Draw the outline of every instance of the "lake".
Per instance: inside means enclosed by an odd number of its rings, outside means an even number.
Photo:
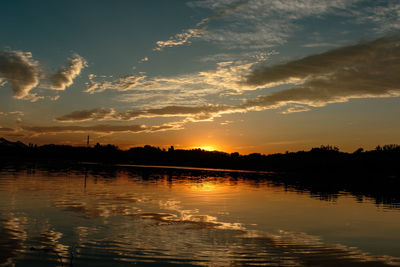
[[[70,167],[51,167],[33,164],[27,165],[5,164],[0,167],[0,265],[9,266],[124,266],[130,264],[145,266],[193,265],[208,266],[246,265],[267,266],[400,266],[400,214],[399,203],[394,200],[381,202],[379,198],[342,191],[334,193],[317,192],[298,186],[290,186],[279,181],[277,173],[265,173],[169,168],[130,166],[106,166],[87,164]]]

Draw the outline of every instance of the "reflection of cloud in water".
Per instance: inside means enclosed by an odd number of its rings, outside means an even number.
[[[112,241],[116,250],[128,261],[137,256],[130,248],[134,247],[142,253],[142,257],[150,261],[159,262],[165,260],[170,263],[174,260],[180,263],[185,258],[191,264],[210,266],[244,265],[293,266],[384,266],[399,265],[400,261],[398,258],[383,256],[373,256],[354,248],[341,245],[326,245],[318,237],[305,234],[281,231],[274,235],[261,232],[257,232],[243,229],[239,230],[230,230],[218,228],[218,222],[187,220],[179,220],[176,215],[168,213],[139,213],[132,216],[137,220],[155,220],[156,224],[151,224],[140,231],[130,231],[123,233],[124,239],[131,243],[124,244],[116,240]]]
[[[345,266],[350,264],[354,266],[377,266],[400,265],[400,260],[396,258],[387,256],[373,256],[355,248],[348,247],[341,245],[325,245],[320,238],[302,233],[293,233],[282,231],[275,235],[247,230],[241,223],[221,222],[214,216],[200,213],[199,209],[183,209],[181,201],[172,199],[150,198],[136,194],[109,194],[105,192],[98,192],[94,195],[96,201],[83,201],[73,197],[55,201],[54,206],[64,210],[83,214],[86,219],[101,218],[112,218],[117,216],[130,217],[137,223],[128,220],[116,239],[91,241],[88,236],[92,230],[77,227],[75,232],[79,233],[79,243],[87,247],[106,249],[108,254],[116,253],[118,260],[123,261],[139,260],[141,262],[150,261],[161,262],[165,260],[171,264],[173,256],[179,264],[186,258],[190,264],[223,266],[231,264],[246,265],[256,265],[311,266],[315,265],[330,266]],[[116,223],[122,223],[116,218]],[[80,249],[84,253],[85,247]]]
[[[138,213],[131,216],[136,219],[150,219],[156,221],[157,223],[152,225],[162,226],[160,225],[181,225],[190,226],[185,229],[211,229],[213,228],[218,229],[234,229],[235,226],[239,231],[240,225],[233,224],[229,223],[218,222],[216,217],[205,215],[192,215],[181,218],[174,214],[164,213]]]
[[[305,234],[281,231],[275,234],[248,230],[239,222],[252,223],[256,221],[235,218],[235,210],[221,208],[225,203],[225,199],[240,199],[238,194],[232,194],[235,190],[248,191],[260,186],[271,187],[259,181],[247,181],[239,179],[227,179],[207,178],[206,186],[202,186],[203,180],[191,175],[180,180],[174,176],[170,179],[166,176],[151,176],[147,181],[118,173],[117,177],[106,179],[100,175],[94,179],[88,179],[86,188],[79,191],[75,185],[82,180],[64,179],[63,175],[52,177],[44,176],[47,180],[34,176],[38,179],[20,179],[18,186],[19,194],[15,194],[15,209],[22,208],[21,196],[31,200],[31,192],[40,192],[40,199],[45,200],[49,213],[45,219],[32,212],[28,215],[16,218],[15,214],[2,214],[6,219],[0,222],[0,241],[2,252],[0,256],[0,265],[13,257],[17,265],[22,256],[25,262],[30,259],[58,264],[55,252],[62,257],[65,264],[70,252],[76,246],[76,267],[87,264],[111,266],[125,261],[131,263],[143,263],[150,262],[160,265],[173,263],[211,266],[244,265],[303,266],[376,266],[399,265],[400,260],[394,257],[370,255],[358,249],[339,245],[326,244],[318,237]],[[15,180],[10,180],[9,192],[15,189]],[[60,216],[65,216],[65,221],[59,221]],[[288,197],[290,193],[285,193],[282,197]],[[30,246],[37,250],[29,251]],[[238,202],[232,202],[228,205],[234,205]]]
[[[25,217],[18,218],[13,216],[15,215],[11,213],[5,215],[9,219],[3,219],[0,225],[0,246],[1,250],[0,257],[0,266],[8,266],[12,265],[12,258],[18,255],[18,254],[23,248],[23,244],[27,237],[27,234],[23,226],[24,222],[27,222]]]
[[[39,226],[41,229],[38,234],[31,224],[34,222],[25,216],[19,216],[19,217],[12,213],[8,213],[3,216],[8,217],[8,219],[3,219],[1,227],[0,228],[0,266],[14,266],[16,258],[17,259],[29,262],[30,260],[34,260],[36,256],[40,255],[41,259],[45,259],[49,262],[53,261],[55,265],[61,262],[67,262],[68,256],[68,246],[63,245],[59,241],[63,234],[50,229],[50,226],[48,222],[43,223]]]
[[[306,234],[307,233],[297,233],[284,231],[280,230],[278,234],[269,234],[257,231],[246,231],[239,235],[238,237],[255,241],[262,246],[264,245],[271,246],[285,254],[290,254],[299,263],[304,266],[381,266],[400,266],[400,258],[385,256],[374,256],[364,252],[354,247],[350,247],[339,244],[328,245],[323,243],[319,237]]]
[[[146,201],[145,199],[139,199],[135,196],[127,194],[117,195],[115,196],[107,194],[101,195],[95,195],[95,201],[84,201],[80,200],[79,196],[63,196],[62,199],[56,200],[52,205],[58,208],[61,208],[65,211],[80,213],[87,219],[92,219],[102,217],[108,217],[120,215],[129,215],[134,213],[138,211],[138,208],[132,205],[133,204]]]
[[[167,217],[168,222],[178,223],[176,222],[185,223],[189,223],[194,224],[196,223],[200,225],[209,226],[219,229],[244,230],[243,226],[239,223],[219,222],[216,217],[208,215],[204,215],[200,214],[198,209],[190,210],[183,209],[180,205],[180,201],[170,200],[165,201],[159,201],[160,208],[163,209],[174,211],[178,214]]]
[[[38,236],[31,238],[30,243],[29,241],[30,246],[30,250],[34,253],[39,253],[43,258],[44,254],[48,260],[52,259],[55,261],[60,261],[66,263],[69,257],[69,247],[59,242],[62,237],[64,235],[60,232],[55,231],[51,229],[45,229],[50,227],[50,225],[47,225]]]
[[[227,244],[226,250],[222,251],[213,251],[213,253],[208,255],[202,255],[217,266],[222,266],[230,262],[235,262],[235,264],[252,265],[273,265],[278,264],[281,266],[389,266],[400,266],[400,258],[385,256],[374,256],[364,252],[354,247],[348,247],[340,244],[326,245],[319,237],[301,233],[297,233],[282,231],[276,234],[269,234],[257,231],[247,230],[240,224],[218,222],[215,217],[206,215],[184,215],[180,217],[174,214],[164,213],[138,213],[133,216],[137,219],[150,219],[158,222],[153,226],[190,225],[185,230],[204,229],[227,230],[234,230],[231,233],[225,236]],[[214,258],[212,254],[218,254],[219,259]]]

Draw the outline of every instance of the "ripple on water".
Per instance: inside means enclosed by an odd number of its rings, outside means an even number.
[[[328,242],[322,237],[299,231],[283,230],[278,217],[283,216],[284,222],[299,220],[293,215],[298,207],[310,211],[303,216],[329,208],[336,213],[342,200],[347,201],[342,208],[348,212],[363,209],[374,216],[379,215],[375,206],[368,207],[364,202],[354,204],[347,193],[326,195],[288,189],[275,183],[250,181],[240,178],[233,179],[225,174],[220,177],[194,177],[182,180],[178,177],[154,174],[150,180],[139,179],[137,174],[116,173],[104,175],[98,173],[94,175],[80,172],[57,173],[37,171],[28,173],[14,170],[10,172],[0,172],[0,191],[5,192],[0,197],[2,211],[0,219],[0,265],[43,266],[68,265],[72,260],[74,266],[123,266],[130,262],[142,265],[187,265],[220,266],[234,265],[279,266],[400,266],[400,259],[392,256],[376,256],[347,244]],[[314,222],[316,228],[331,232],[331,224],[324,225],[322,220]],[[293,206],[292,215],[285,208]],[[389,213],[381,216],[394,216],[398,213]],[[334,201],[334,208],[325,204]],[[337,222],[346,224],[337,216]]]

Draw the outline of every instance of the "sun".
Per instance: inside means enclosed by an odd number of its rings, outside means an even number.
[[[215,151],[218,149],[214,146],[210,145],[206,145],[202,146],[197,146],[192,148],[195,149],[199,149],[209,151]]]

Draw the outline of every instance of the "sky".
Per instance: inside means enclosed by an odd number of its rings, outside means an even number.
[[[3,0],[0,4],[0,137],[41,145],[51,143],[80,146],[86,144],[86,138],[89,134],[91,143],[114,144],[123,149],[147,144],[164,148],[171,146],[183,149],[200,148],[245,154],[258,152],[264,154],[303,150],[322,145],[336,145],[343,151],[352,152],[360,147],[371,149],[378,145],[400,143],[400,1],[358,0],[275,0],[121,1],[37,1]]]

